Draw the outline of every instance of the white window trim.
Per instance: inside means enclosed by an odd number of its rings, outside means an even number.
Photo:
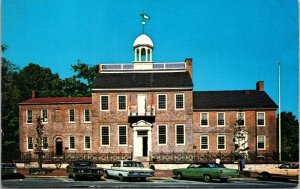
[[[100,137],[101,142],[100,140],[101,146],[110,146],[110,141],[111,137],[110,130],[110,126],[108,125],[101,125],[100,128],[100,133],[101,139]],[[102,128],[104,127],[108,127],[109,136],[108,134],[109,138],[108,145],[102,143],[103,140],[102,139],[103,135],[102,137]]]
[[[184,93],[178,93],[174,95],[174,99],[175,105],[174,103],[175,107],[175,110],[185,110],[185,97]],[[183,97],[183,108],[177,108],[176,105],[176,96],[178,95],[182,95]]]
[[[200,138],[200,150],[209,150],[209,146],[210,146],[209,143],[209,135],[201,135]],[[202,149],[201,145],[202,147],[202,137],[207,137],[207,146],[208,148],[206,149]]]
[[[264,135],[257,135],[257,145],[256,143],[257,147],[257,150],[266,150],[266,136]],[[263,136],[264,140],[264,148],[258,148],[258,136]]]
[[[238,121],[238,117],[239,113],[243,113],[244,115],[244,125],[238,125],[241,126],[245,126],[246,124],[246,116],[245,112],[237,112],[236,117],[237,122]]]
[[[83,140],[84,144],[84,150],[92,150],[92,137],[90,136],[84,136],[84,142]],[[86,142],[85,141],[86,137],[90,137],[90,148],[86,148]]]
[[[41,109],[41,113],[42,123],[47,124],[48,122],[48,116],[49,118],[48,113],[48,109]],[[43,110],[46,110],[47,112],[47,116],[46,121],[44,121],[43,114]]]
[[[157,94],[157,110],[167,110],[167,94]],[[165,96],[165,109],[160,109],[159,106],[159,96],[163,96],[161,95]]]
[[[127,125],[118,125],[118,146],[128,146],[128,129]],[[126,127],[126,144],[120,144],[119,138],[120,140],[120,136],[119,133],[120,135],[119,129],[121,127]]]
[[[186,135],[185,128],[185,124],[175,124],[175,144],[178,145],[185,145]],[[177,126],[183,126],[184,130],[183,128],[184,134],[184,143],[182,144],[178,144],[177,141]]]
[[[224,135],[217,135],[217,150],[226,150],[226,145],[227,144],[226,141],[226,135],[222,134]],[[223,149],[219,149],[219,137],[224,137],[224,146],[225,148]]]
[[[89,109],[84,109],[83,116],[83,123],[91,123],[91,110]],[[90,121],[87,121],[85,120],[86,116],[86,110],[90,111],[89,112]]]
[[[75,117],[76,113],[76,112],[74,108],[70,109],[68,109],[68,123],[76,123],[76,115]],[[70,121],[70,110],[74,110],[74,121]]]
[[[28,141],[29,137],[32,139],[32,145],[34,148],[33,137],[28,136],[27,138],[26,136],[26,142],[27,140],[26,145],[27,152],[28,151],[33,151],[33,148],[31,149],[28,148],[29,144],[29,139]]]
[[[118,111],[127,111],[127,95],[117,95],[117,107]],[[125,96],[125,109],[119,109],[119,97],[121,96]]]
[[[256,115],[257,119],[256,120],[257,126],[262,126],[262,127],[266,126],[265,112],[257,112],[257,117]],[[264,117],[264,125],[258,125],[258,115],[259,113],[263,113]]]
[[[109,109],[110,100],[110,96],[108,95],[100,95],[100,111],[108,112],[110,108]],[[103,110],[102,107],[102,97],[104,97],[104,96],[108,97],[108,109],[107,110]]]
[[[166,124],[161,124],[157,125],[157,145],[162,146],[166,146],[168,143],[168,128]],[[160,144],[159,141],[159,126],[165,126],[166,130],[166,143],[164,144]]]
[[[217,127],[225,127],[226,125],[226,113],[224,112],[217,112]],[[223,113],[224,117],[224,125],[219,125],[218,122],[219,118],[218,120],[218,115],[219,113]]]
[[[76,137],[74,136],[69,136],[68,138],[68,142],[69,146],[68,150],[72,150],[70,151],[75,150],[76,150]],[[75,148],[71,148],[70,145],[71,147],[70,140],[71,137],[74,137],[74,142]]]
[[[209,127],[209,112],[200,112],[200,127]],[[202,125],[202,115],[201,117],[202,113],[206,113],[207,115],[207,125]]]
[[[44,136],[42,140],[42,145],[44,145],[44,138],[47,138],[48,147],[46,148],[42,147],[43,150],[48,151],[49,149],[49,145],[48,138],[50,137]]]
[[[26,118],[26,124],[33,125],[33,110],[26,110],[26,116],[25,114]],[[32,123],[28,123],[28,111],[31,111],[32,113]]]

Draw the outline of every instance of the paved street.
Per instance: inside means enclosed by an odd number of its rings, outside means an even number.
[[[164,179],[152,179],[145,182],[136,181],[128,182],[121,182],[115,179],[103,179],[100,181],[75,181],[66,177],[54,177],[52,178],[36,178],[16,179],[2,180],[2,187],[9,188],[68,188],[286,188],[295,187],[299,184],[297,182],[267,181],[258,180],[254,179],[239,179],[231,180],[227,183],[221,183],[217,181],[207,183],[199,181],[191,180],[177,180],[172,178]]]

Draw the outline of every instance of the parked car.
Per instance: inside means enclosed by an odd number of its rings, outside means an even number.
[[[196,163],[191,163],[187,168],[183,168],[173,169],[173,173],[177,178],[178,179],[188,178],[193,179],[204,179],[205,182],[209,182],[213,179],[220,179],[221,182],[227,182],[228,178],[232,178],[240,176],[238,170],[234,169],[226,168],[222,165],[216,163],[212,163],[194,162]]]
[[[262,176],[263,180],[269,180],[273,177],[280,178],[294,179],[298,179],[299,175],[299,164],[298,162],[296,163],[285,163],[277,167],[273,168],[264,168],[256,170],[257,173],[261,176]]]
[[[73,161],[68,165],[67,165],[66,169],[69,178],[74,178],[75,181],[79,180],[81,178],[91,178],[96,180],[100,180],[104,173],[104,169],[102,168],[98,168],[97,165],[90,161],[78,160],[80,161]]]
[[[15,178],[25,178],[25,176],[19,173],[17,168],[15,164],[10,162],[11,163],[1,163],[1,177],[2,179]]]
[[[118,160],[112,165],[111,169],[106,169],[105,171],[107,178],[114,177],[119,178],[121,182],[128,178],[138,178],[143,181],[145,181],[147,177],[151,177],[154,175],[154,171],[152,169],[146,168],[144,166],[141,162],[137,161],[127,160]]]

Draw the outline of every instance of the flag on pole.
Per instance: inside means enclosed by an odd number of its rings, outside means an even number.
[[[151,17],[147,15],[143,13],[144,14],[139,14],[142,16],[143,20],[149,20],[150,18]]]

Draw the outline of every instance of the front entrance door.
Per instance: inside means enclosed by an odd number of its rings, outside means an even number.
[[[62,156],[63,154],[63,146],[62,141],[60,138],[56,140],[56,146],[55,144],[56,148],[56,156]]]
[[[138,115],[144,115],[146,111],[146,96],[144,95],[138,95]]]
[[[143,157],[147,157],[148,155],[148,138],[149,137],[145,136],[143,138]]]

